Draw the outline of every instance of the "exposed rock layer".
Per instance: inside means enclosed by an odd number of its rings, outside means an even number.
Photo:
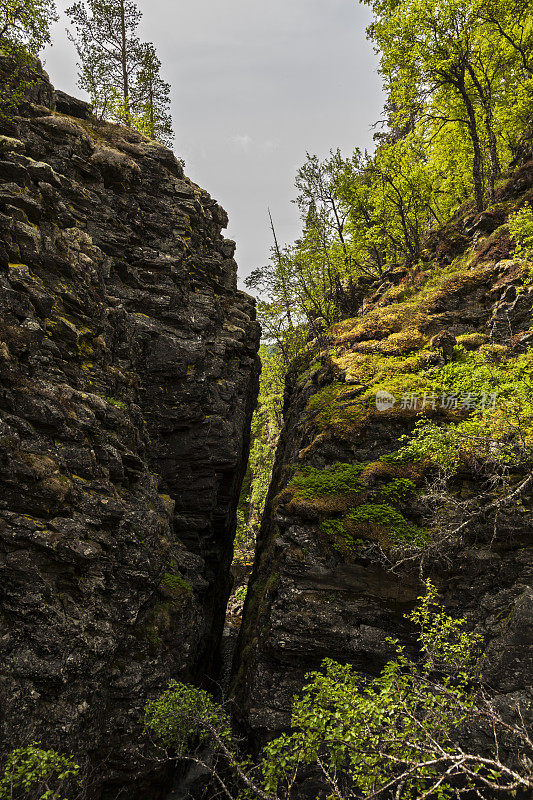
[[[86,104],[54,91],[43,73],[32,92],[32,102],[0,135],[0,696],[2,750],[36,738],[75,756],[88,752],[86,785],[92,797],[119,797],[133,786],[142,797],[155,767],[146,752],[138,720],[144,702],[176,675],[197,681],[210,673],[221,634],[228,587],[236,502],[247,457],[249,425],[257,390],[259,328],[252,299],[237,290],[233,243],[220,236],[228,217],[212,198],[184,176],[182,166],[169,150],[125,128],[96,122]]]
[[[459,216],[447,228],[436,231],[428,240],[424,263],[411,270],[393,269],[376,282],[360,279],[358,315],[337,325],[322,342],[311,343],[308,354],[293,366],[286,383],[285,419],[257,551],[234,668],[234,691],[242,722],[256,746],[289,726],[292,697],[302,686],[306,672],[319,667],[324,656],[351,663],[361,672],[375,676],[394,652],[386,638],[397,637],[412,653],[416,640],[404,617],[423,589],[415,562],[389,571],[377,555],[376,540],[388,550],[387,523],[353,527],[353,538],[339,538],[341,515],[363,504],[384,504],[381,493],[392,479],[410,479],[420,490],[430,476],[418,467],[388,464],[380,458],[399,450],[401,437],[412,432],[416,420],[425,415],[438,422],[453,421],[454,412],[431,408],[431,398],[423,413],[402,403],[396,387],[423,395],[424,385],[452,356],[456,337],[470,351],[493,342],[493,358],[517,356],[531,346],[533,292],[523,265],[509,258],[511,244],[505,215],[533,196],[533,161],[522,166],[501,190],[495,210],[481,215]],[[526,708],[532,702],[530,682],[533,664],[532,517],[532,487],[515,504],[502,509],[497,522],[497,535],[493,536],[493,518],[476,518],[460,551],[427,569],[451,613],[468,618],[469,624],[485,636],[484,675],[508,708],[519,698]],[[303,468],[330,469],[335,463],[365,465],[357,492],[299,493],[292,476]],[[455,477],[454,491],[459,498],[476,498],[476,477],[464,471]],[[419,524],[427,510],[414,494],[397,506],[410,522]],[[396,406],[380,411],[368,393],[369,381],[380,389],[396,392]],[[396,357],[396,373],[386,365]],[[379,369],[390,378],[379,381]]]

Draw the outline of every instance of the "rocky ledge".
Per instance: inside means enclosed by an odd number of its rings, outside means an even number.
[[[233,243],[221,237],[228,217],[211,197],[184,176],[183,168],[170,151],[131,130],[94,120],[87,105],[54,90],[42,73],[21,113],[0,131],[0,662],[1,747],[4,752],[35,739],[79,758],[89,797],[146,796],[146,786],[160,776],[161,768],[146,749],[139,722],[144,703],[175,676],[198,682],[207,679],[215,666],[228,592],[236,503],[247,458],[249,427],[257,390],[259,329],[252,299],[237,290]]]

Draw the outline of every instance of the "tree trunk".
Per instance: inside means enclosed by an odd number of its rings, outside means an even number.
[[[495,192],[495,183],[501,172],[501,166],[498,153],[496,137],[492,125],[492,118],[490,113],[487,110],[485,119],[489,148],[490,167],[489,172],[490,183],[489,192],[490,193],[489,202],[494,202]]]
[[[468,71],[476,89],[483,108],[484,120],[487,137],[489,153],[488,177],[489,179],[489,202],[493,202],[495,193],[495,181],[500,176],[501,168],[498,152],[496,136],[493,127],[492,89],[490,83],[484,88],[472,65],[468,65]]]
[[[155,128],[154,98],[153,93],[153,80],[154,79],[150,78],[149,83],[149,107],[150,123],[150,127],[151,137],[154,138],[156,133]]]
[[[468,118],[467,125],[473,147],[474,154],[472,167],[473,173],[474,191],[476,207],[478,211],[484,210],[484,191],[483,168],[483,159],[481,146],[479,138],[474,108],[470,97],[463,81],[458,81],[457,87],[464,103]]]
[[[121,28],[121,61],[123,84],[123,93],[124,105],[125,121],[128,126],[130,124],[129,91],[129,85],[127,63],[127,45],[126,32],[125,9],[125,0],[121,0],[120,6]]]

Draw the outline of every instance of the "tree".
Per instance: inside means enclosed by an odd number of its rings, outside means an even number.
[[[0,0],[0,54],[7,58],[9,66],[2,78],[2,90],[0,98],[0,112],[5,113],[15,108],[22,98],[30,80],[35,58],[44,45],[50,42],[50,26],[57,18],[53,0]]]
[[[377,149],[374,159],[367,167],[373,180],[374,208],[374,234],[378,233],[378,239],[387,262],[395,264],[405,259],[415,264],[420,255],[423,239],[431,221],[440,222],[438,207],[435,201],[436,175],[433,164],[428,164],[426,143],[421,131],[407,134],[397,141],[383,144]]]
[[[517,10],[503,11],[503,4],[492,0],[398,0],[365,0],[374,8],[374,19],[367,32],[381,52],[381,70],[387,86],[391,106],[395,108],[400,119],[411,118],[413,114],[431,123],[437,134],[442,127],[451,126],[457,131],[467,133],[471,149],[471,170],[476,207],[480,210],[493,198],[495,182],[502,170],[498,143],[497,108],[513,90],[518,74],[518,60],[524,58],[520,51],[520,39],[510,18],[520,18],[526,29],[531,22],[531,13],[518,3]],[[507,43],[502,33],[513,30]]]
[[[86,3],[80,0],[67,9],[67,13],[71,19],[76,31],[76,35],[68,34],[76,47],[80,61],[79,86],[90,94],[94,110],[99,116],[104,117],[115,115],[128,124],[130,120],[130,94],[131,84],[140,66],[143,55],[143,49],[136,33],[142,14],[132,0],[87,0]]]
[[[143,43],[142,48],[142,53],[136,78],[136,83],[134,89],[134,100],[132,104],[135,110],[135,126],[150,138],[155,139],[168,146],[172,144],[173,139],[172,120],[169,110],[170,104],[170,85],[162,79],[160,74],[161,62],[156,53],[154,45],[150,43]]]
[[[338,185],[337,176],[343,165],[342,153],[338,150],[330,153],[330,157],[321,162],[316,155],[311,156],[308,152],[306,162],[299,170],[296,179],[296,187],[300,193],[296,201],[304,219],[308,220],[310,211],[315,211],[317,216],[321,216],[324,221],[326,239],[333,233],[337,238],[342,250],[346,264],[350,264],[344,232],[347,215],[347,209],[343,205],[337,190]]]
[[[161,64],[153,44],[140,41],[136,32],[142,16],[133,0],[79,0],[67,10],[75,28],[75,35],[68,34],[76,47],[79,58],[79,86],[89,93],[95,112],[99,117],[118,121],[137,129],[150,138],[154,138],[167,145],[172,143],[173,135],[169,104],[170,85],[160,77]]]
[[[57,18],[55,11],[55,4],[49,0],[0,0],[0,44],[2,48],[22,47],[32,54],[37,54],[50,40],[50,26]]]
[[[287,800],[298,795],[298,778],[313,769],[327,796],[339,800],[420,800],[471,797],[515,796],[517,790],[530,791],[533,787],[532,761],[533,743],[518,711],[515,724],[502,719],[479,686],[480,637],[467,630],[466,620],[451,618],[439,604],[434,586],[428,581],[425,592],[408,618],[418,631],[420,658],[414,661],[394,639],[388,642],[396,647],[396,655],[376,678],[366,678],[351,667],[326,659],[321,670],[309,674],[302,692],[293,702],[292,731],[272,740],[264,749],[261,762],[255,765],[240,755],[227,711],[202,691],[173,681],[162,697],[146,706],[145,727],[166,747],[175,748],[180,757],[202,764],[212,773],[227,797],[234,798],[243,784],[250,796],[266,800]],[[493,740],[492,756],[471,752],[457,742],[473,723],[483,726]],[[519,752],[513,764],[504,762],[500,741],[505,737]],[[212,759],[207,760],[196,747],[210,742]],[[224,767],[234,774],[236,783],[232,784]]]

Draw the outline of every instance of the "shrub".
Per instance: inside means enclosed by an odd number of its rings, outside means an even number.
[[[437,603],[435,589],[428,581],[426,595],[420,598],[418,608],[407,618],[418,626],[422,657],[418,664],[407,657],[403,648],[393,639],[388,642],[396,648],[396,657],[388,663],[377,678],[365,678],[349,665],[341,665],[330,659],[324,660],[321,671],[309,673],[301,696],[295,699],[292,711],[292,732],[276,739],[265,747],[263,765],[266,789],[283,795],[284,789],[301,767],[317,763],[322,765],[326,786],[337,789],[336,798],[386,796],[385,787],[399,790],[391,795],[406,800],[415,800],[435,785],[438,800],[456,796],[452,781],[443,776],[439,756],[453,752],[452,733],[473,712],[474,698],[470,685],[475,676],[480,640],[478,636],[467,632],[465,619],[452,619]],[[438,669],[442,677],[434,683],[428,678]]]
[[[162,744],[195,763],[201,762],[213,775],[226,796],[263,800],[288,800],[299,796],[299,777],[310,779],[314,769],[325,795],[338,800],[393,797],[397,800],[444,799],[465,797],[515,796],[517,788],[529,793],[533,785],[531,744],[524,727],[507,725],[477,689],[481,637],[468,631],[466,620],[450,617],[438,602],[436,589],[428,580],[425,593],[407,619],[418,629],[419,659],[408,658],[404,648],[394,639],[386,640],[396,653],[377,677],[365,677],[351,667],[326,658],[320,670],[306,675],[307,683],[292,705],[292,730],[266,744],[259,764],[238,756],[227,713],[203,691],[172,680],[162,697],[146,705],[145,726]],[[467,721],[471,722],[478,715],[488,719],[496,745],[493,756],[483,757],[455,745],[456,731]],[[504,732],[521,754],[513,769],[500,759],[498,737]],[[204,746],[209,739],[212,747],[209,762],[203,761],[197,745]],[[237,783],[228,783],[228,768]]]
[[[516,244],[515,253],[527,259],[533,258],[533,210],[530,204],[526,204],[516,212],[510,215],[508,221],[510,232]]]
[[[0,800],[64,800],[69,784],[79,784],[79,766],[69,757],[59,754],[54,749],[45,750],[39,742],[32,742],[29,746],[14,749],[8,756],[3,775],[0,779]]]
[[[205,743],[211,739],[213,729],[225,741],[231,741],[231,727],[228,715],[216,704],[211,696],[205,691],[172,679],[167,689],[159,698],[150,701],[146,704],[144,721],[145,731],[153,733],[163,746],[176,750],[178,755],[188,753],[194,745]]]

